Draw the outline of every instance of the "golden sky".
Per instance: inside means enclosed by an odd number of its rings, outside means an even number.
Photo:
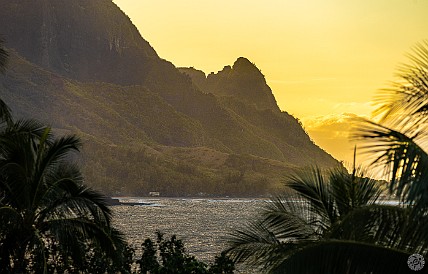
[[[352,147],[347,140],[347,133],[350,127],[349,121],[356,115],[369,117],[374,108],[371,102],[377,90],[387,86],[399,64],[406,61],[405,55],[416,43],[428,38],[428,0],[215,0],[143,0],[113,0],[130,18],[141,34],[154,48],[161,57],[172,62],[178,67],[194,67],[207,73],[220,71],[225,65],[231,65],[238,57],[243,56],[255,63],[265,76],[281,109],[286,111],[303,121],[304,126],[316,143],[340,160],[351,161]]]

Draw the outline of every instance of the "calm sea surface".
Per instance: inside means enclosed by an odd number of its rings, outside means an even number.
[[[224,239],[225,235],[240,227],[255,216],[266,203],[266,199],[180,199],[164,198],[156,199],[134,198],[121,198],[122,201],[151,203],[150,205],[136,206],[121,205],[112,207],[114,214],[114,225],[119,229],[124,232],[129,243],[136,249],[139,255],[141,248],[141,244],[146,238],[151,237],[154,241],[156,238],[155,232],[158,230],[165,234],[165,238],[169,238],[173,233],[184,242],[186,249],[189,253],[206,262],[211,262],[215,255],[219,254],[226,246]]]

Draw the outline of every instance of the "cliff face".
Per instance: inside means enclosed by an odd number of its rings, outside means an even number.
[[[272,92],[258,68],[245,58],[238,58],[234,64],[208,76],[192,68],[179,70],[170,62],[160,59],[153,48],[141,36],[127,16],[109,0],[0,0],[0,30],[11,53],[10,65],[5,75],[0,75],[0,95],[11,107],[16,116],[34,118],[51,125],[60,132],[74,132],[84,139],[85,174],[95,186],[113,194],[144,195],[149,191],[158,190],[169,195],[193,195],[204,192],[220,195],[254,195],[265,193],[287,173],[294,169],[313,164],[325,167],[338,165],[337,161],[313,143],[295,118],[279,110]]]
[[[8,47],[13,48],[28,60],[42,67],[70,78],[82,81],[97,81],[112,82],[120,84],[128,84],[141,83],[154,64],[161,61],[153,48],[140,35],[135,26],[131,24],[129,19],[110,0],[81,0],[77,1],[63,0],[5,0],[0,2],[0,18],[1,34],[7,42]]]

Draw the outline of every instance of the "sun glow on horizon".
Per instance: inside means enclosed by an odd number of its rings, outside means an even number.
[[[339,151],[338,142],[331,138],[321,140],[315,132],[323,132],[324,138],[332,124],[312,123],[314,119],[324,120],[318,117],[340,116],[346,113],[369,117],[371,112],[375,108],[371,102],[377,90],[387,86],[399,64],[406,61],[405,53],[416,43],[426,38],[428,1],[380,0],[376,1],[364,0],[343,1],[339,0],[282,0],[258,1],[239,0],[197,1],[188,0],[176,1],[159,0],[155,1],[113,0],[131,19],[145,39],[151,44],[161,57],[170,61],[178,67],[194,67],[207,73],[220,71],[225,65],[231,65],[238,57],[243,56],[254,62],[266,77],[280,108],[302,120],[314,140],[337,158],[348,161],[352,158],[352,152],[345,155],[332,151]],[[331,131],[331,137],[340,133]]]

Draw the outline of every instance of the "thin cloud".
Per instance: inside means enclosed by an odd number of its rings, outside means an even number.
[[[315,143],[331,154],[337,159],[348,163],[352,162],[353,156],[353,148],[355,144],[349,140],[349,135],[352,130],[356,120],[364,116],[349,112],[345,112],[340,114],[334,114],[322,116],[317,116],[307,117],[302,121],[306,130]]]

